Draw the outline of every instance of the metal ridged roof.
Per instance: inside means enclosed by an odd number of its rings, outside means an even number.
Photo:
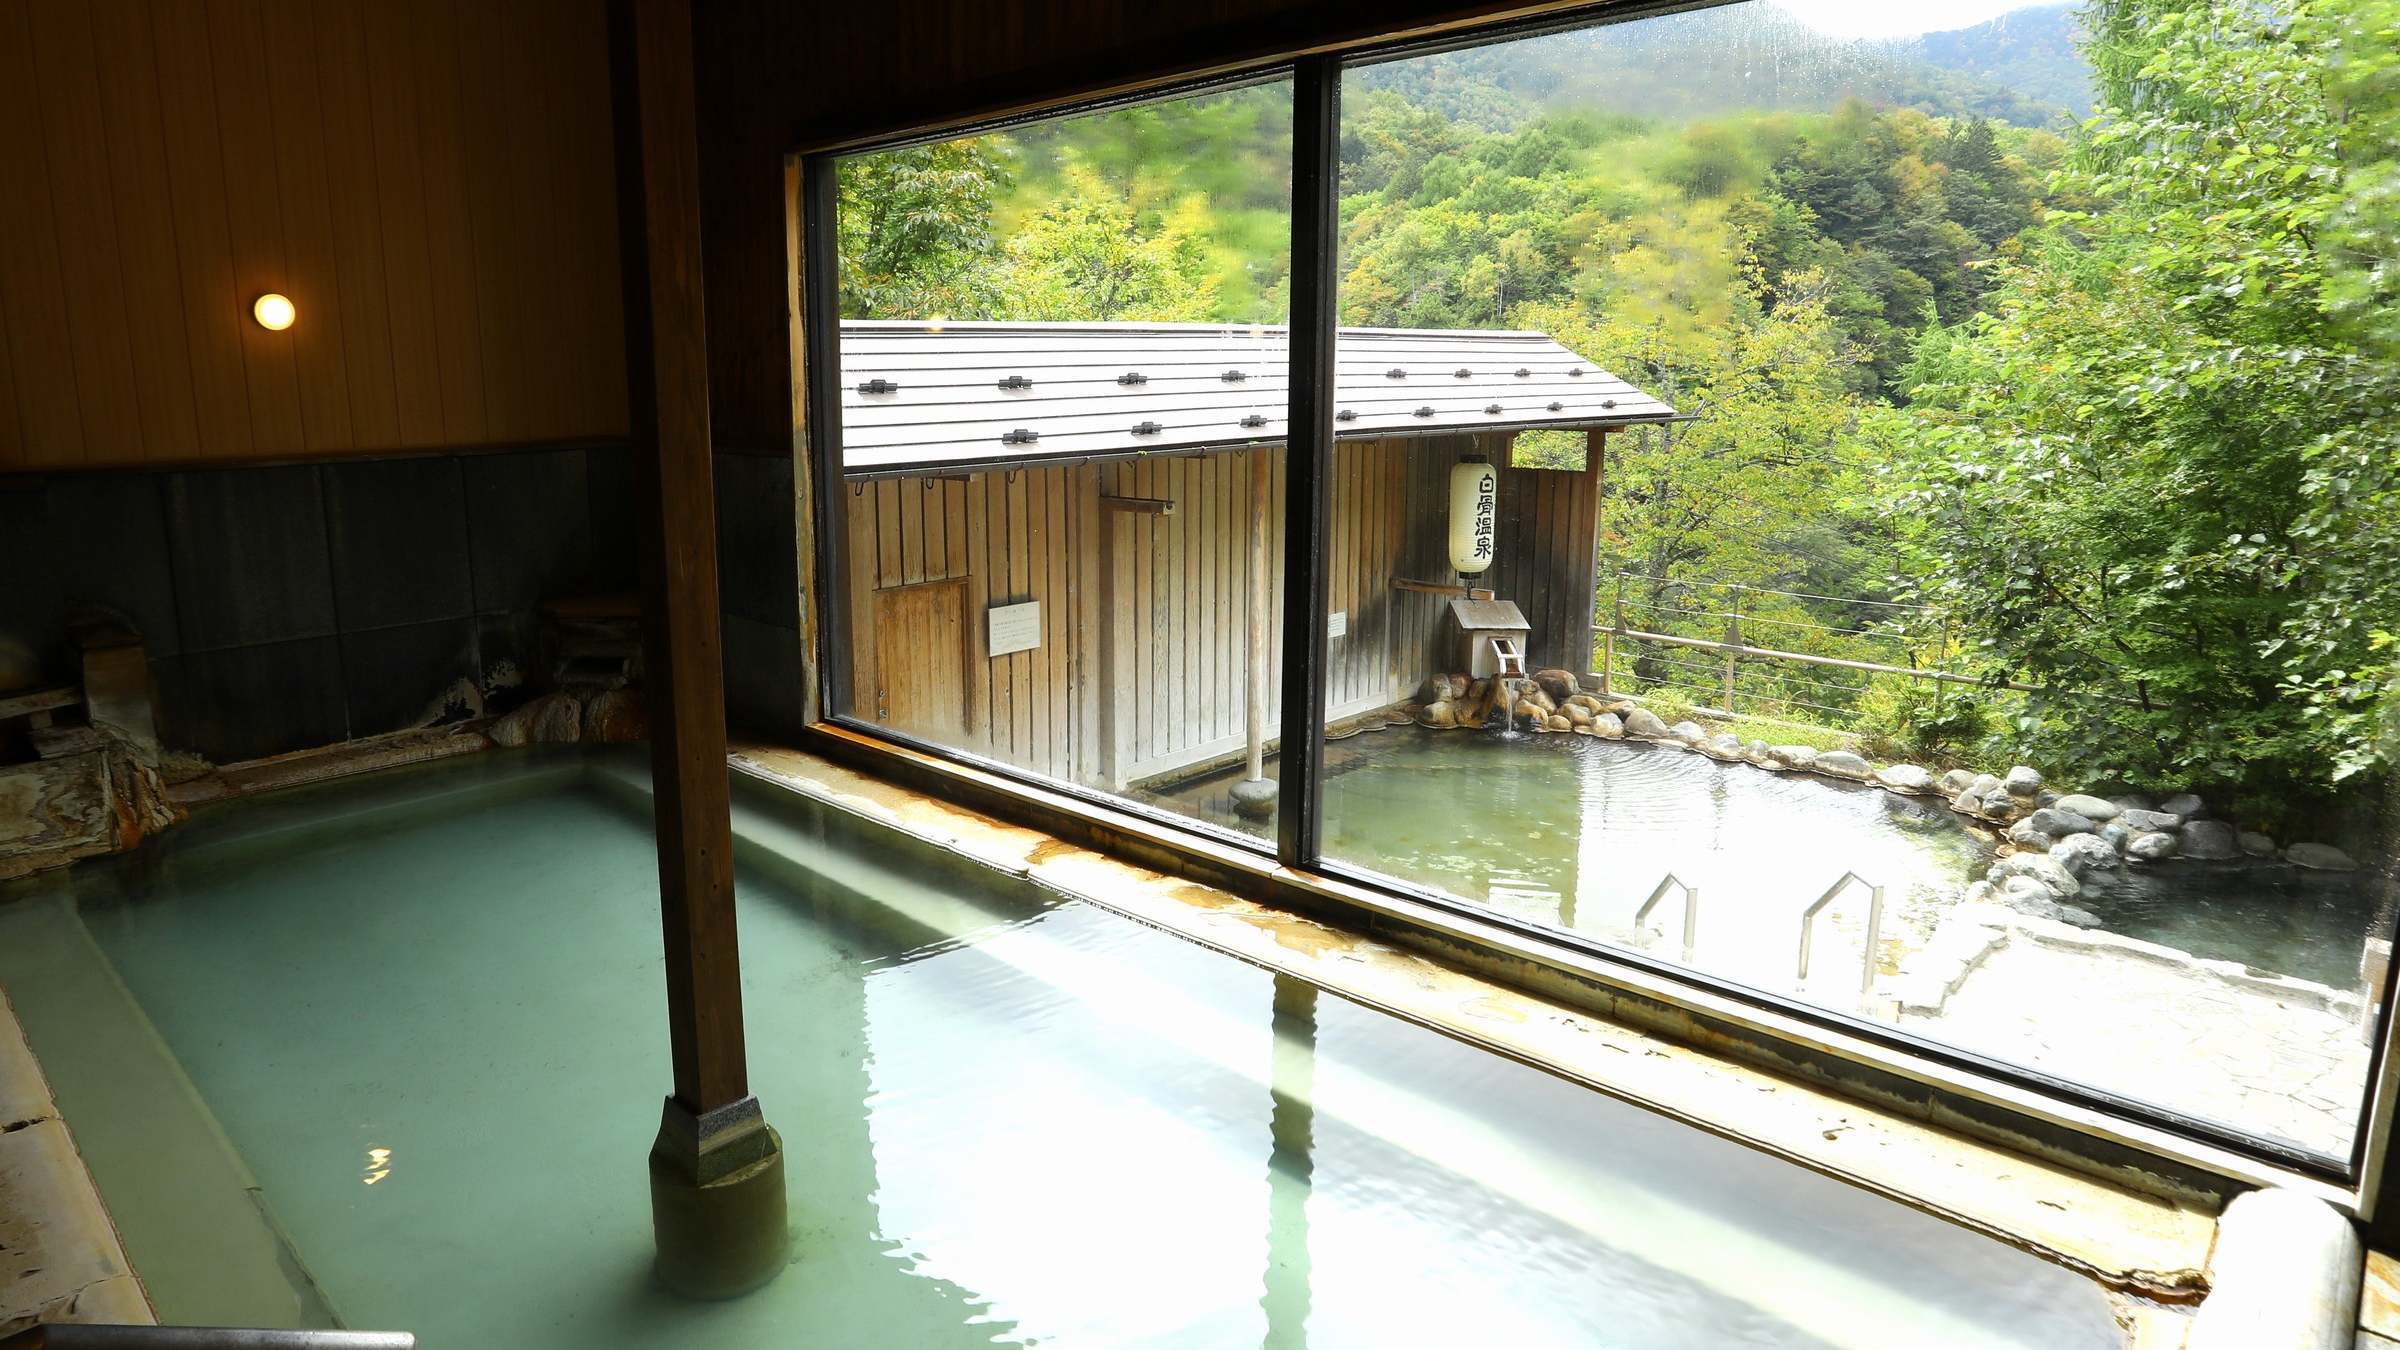
[[[841,342],[844,467],[847,476],[865,477],[1278,445],[1286,438],[1287,333],[1283,327],[1157,324],[844,321]],[[1343,438],[1624,425],[1668,420],[1674,410],[1539,332],[1342,328],[1336,350],[1336,431]]]

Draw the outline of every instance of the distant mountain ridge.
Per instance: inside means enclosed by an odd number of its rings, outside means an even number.
[[[2074,45],[2073,13],[2064,7],[2022,10],[1970,28],[1898,41],[1856,42],[1828,37],[1769,4],[1749,3],[1653,18],[1363,68],[1350,78],[1361,91],[1387,89],[1455,120],[1500,132],[1547,111],[1580,108],[1669,121],[1699,120],[1735,112],[1824,109],[1852,96],[1947,116],[1978,116],[2023,126],[2053,127],[2089,107],[2089,73]]]
[[[2074,6],[2061,3],[2021,9],[1973,27],[1924,35],[1903,44],[1906,54],[1929,65],[2063,109],[2079,119],[2090,114],[2093,92],[2090,68],[2078,48],[2084,30]]]

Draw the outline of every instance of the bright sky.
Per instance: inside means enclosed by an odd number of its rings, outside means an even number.
[[[1844,39],[1900,37],[1974,26],[2014,10],[2038,6],[2046,0],[1772,0],[1777,5],[1815,30]]]

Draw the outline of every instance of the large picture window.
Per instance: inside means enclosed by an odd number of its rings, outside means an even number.
[[[2350,1167],[2382,1025],[2396,903],[2392,798],[2400,546],[2369,518],[2400,463],[2375,376],[2393,357],[2357,303],[2383,283],[2352,237],[2328,42],[2291,42],[2236,0],[2025,11],[1951,31],[1865,31],[1847,6],[1753,3],[1314,63],[1279,81],[842,158],[828,203],[839,223],[840,361],[834,711],[853,722],[1137,804],[1327,874],[1510,928],[1561,953],[1643,967],[2329,1175]]]
[[[1274,734],[1286,397],[1291,108],[1289,84],[1269,83],[844,158],[838,166],[841,612],[847,635],[845,713],[872,726],[1054,780],[1175,807],[1178,784],[1260,756]],[[1271,817],[1271,794],[1243,807]]]

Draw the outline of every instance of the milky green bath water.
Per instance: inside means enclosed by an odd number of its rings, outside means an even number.
[[[303,1298],[254,1298],[260,1318],[416,1329],[424,1346],[1126,1346],[2100,1347],[2119,1343],[2102,1293],[2071,1273],[1921,1214],[1086,906],[1055,903],[815,805],[760,798],[742,805],[742,933],[752,1084],[788,1150],[793,1262],[767,1289],[728,1304],[685,1304],[650,1286],[645,1157],[667,1081],[655,874],[638,779],[620,760],[532,760],[413,774],[254,805],[196,825],[143,857],[0,903],[0,969],[167,1321],[250,1298],[211,1270],[234,1254],[190,1236],[216,1170],[247,1167]],[[146,1112],[122,1090],[142,1015],[233,1156],[213,1161],[161,1088]],[[94,976],[66,989],[78,961],[120,977],[132,1002],[101,1015]]]

